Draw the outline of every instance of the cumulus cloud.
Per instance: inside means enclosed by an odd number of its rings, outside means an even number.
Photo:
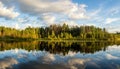
[[[120,20],[120,18],[107,18],[105,22],[107,24],[109,24]]]
[[[4,6],[4,5],[1,1],[0,3],[0,17],[3,17],[7,19],[12,19],[18,16],[20,14],[17,12],[15,12],[13,7],[8,8]]]
[[[86,14],[86,9],[84,8],[88,7],[84,4],[80,4],[82,5],[78,5],[72,6],[74,7],[70,9],[72,10],[68,13],[68,16],[72,19],[76,19],[74,20],[79,19],[89,19],[89,18]]]
[[[87,17],[85,13],[86,11],[85,7],[87,6],[83,4],[82,5],[78,5],[73,3],[69,0],[55,0],[57,1],[53,0],[33,0],[35,1],[31,0],[19,0],[20,6],[21,11],[27,13],[35,15],[46,13],[58,13],[56,14],[61,13],[67,15],[71,18],[74,19],[86,19]],[[29,7],[31,8],[28,8]]]
[[[86,9],[84,8],[88,7],[84,4],[80,4],[80,5],[74,3],[70,0],[14,0],[16,4],[20,6],[18,6],[20,11],[24,13],[26,13],[32,15],[41,15],[45,13],[52,13],[60,15],[58,14],[60,14],[68,16],[68,18],[75,19],[87,19],[88,17],[86,14]],[[7,1],[2,0],[2,3],[3,1],[6,5],[7,3]],[[11,3],[10,1],[9,3]]]
[[[63,1],[59,0],[54,1],[56,0],[33,0],[35,1],[31,0],[19,0],[20,6],[21,11],[31,14],[39,14],[44,13],[57,12],[55,13],[61,12],[59,13],[64,12],[67,10],[65,9],[70,9],[68,5],[72,4],[71,3],[71,2],[67,0],[68,1],[65,1],[61,0]],[[64,9],[63,6],[66,6]],[[30,7],[32,8],[27,8]]]
[[[77,25],[76,24],[74,21],[75,20],[85,19],[89,19],[89,17],[86,12],[86,7],[88,6],[84,4],[80,4],[74,3],[70,0],[8,0],[10,1],[6,0],[1,0],[1,1],[6,7],[10,8],[11,6],[15,6],[15,8],[21,12],[21,14],[26,14],[34,16],[38,16],[37,17],[42,19],[41,21],[45,23],[46,25],[50,25],[56,23],[56,19],[59,19],[61,22],[61,19],[66,18],[66,20],[71,19],[69,20],[74,20],[69,22],[71,26],[73,24]],[[19,15],[18,13],[13,11],[15,9],[13,8],[11,11],[13,15],[10,17],[9,15],[9,18],[14,18],[18,16]],[[20,19],[20,20],[18,21],[23,22],[25,21]]]
[[[55,23],[56,17],[51,15],[44,15],[40,18],[48,25],[51,25]]]

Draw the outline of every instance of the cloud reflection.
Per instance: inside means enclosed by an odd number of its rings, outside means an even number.
[[[18,64],[18,61],[15,59],[10,57],[6,57],[2,59],[0,59],[0,69],[12,68],[13,65]]]
[[[115,69],[119,64],[120,66],[119,59],[120,61],[119,57],[115,56],[113,55],[115,54],[111,54],[105,53],[103,54],[105,55],[100,55],[104,53],[102,53],[97,52],[96,56],[99,57],[101,57],[101,59],[97,58],[94,56],[89,54],[89,55],[82,56],[79,52],[79,54],[71,51],[68,55],[69,56],[63,56],[56,54],[52,54],[48,52],[42,51],[29,51],[20,49],[16,49],[14,50],[7,50],[4,52],[0,52],[0,69],[102,69],[106,68],[111,69]]]
[[[44,52],[38,51],[31,51],[29,52],[25,50],[19,49],[18,48],[16,52],[16,48],[15,50],[6,50],[5,52],[1,52],[0,55],[5,54],[0,58],[2,58],[0,62],[0,65],[2,69],[10,68],[13,69],[80,69],[78,68],[83,69],[85,68],[85,63],[91,60],[89,59],[83,59],[77,58],[73,58],[71,57],[70,59],[70,56],[64,57],[66,56],[61,57],[60,55],[57,55],[46,52],[42,51]],[[6,56],[10,57],[12,58],[6,58]],[[70,52],[71,54],[73,53],[71,52]],[[73,54],[75,54],[74,51]]]
[[[68,65],[71,66],[71,69],[85,69],[85,63],[91,60],[89,59],[83,59],[73,58],[75,59],[71,59],[68,61]]]
[[[90,61],[90,59],[81,59],[75,58],[77,59],[73,58],[75,59],[70,59],[67,61],[62,63],[56,62],[57,63],[52,63],[52,60],[51,63],[53,64],[43,63],[39,60],[35,61],[31,61],[26,63],[22,63],[18,65],[18,68],[21,69],[85,69],[85,63],[88,61]],[[40,59],[44,61],[44,57],[43,59]]]
[[[44,56],[43,55],[43,60],[47,62],[54,61],[55,59],[55,58],[54,54],[48,54]]]
[[[119,57],[111,55],[112,54],[106,54],[106,58],[110,60],[113,59],[119,59]]]

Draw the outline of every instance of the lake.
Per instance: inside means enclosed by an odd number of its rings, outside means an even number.
[[[36,41],[20,42],[16,42],[10,41],[2,42],[1,40],[0,45],[0,69],[120,69],[120,47],[119,43],[113,42],[71,42],[67,41],[63,42],[45,41]]]

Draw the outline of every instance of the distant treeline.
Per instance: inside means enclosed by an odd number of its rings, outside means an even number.
[[[18,30],[13,28],[3,27],[1,25],[0,30],[0,38],[1,40],[5,39],[3,40],[10,39],[41,39],[46,40],[44,39],[49,40],[89,40],[87,39],[92,40],[115,40],[118,36],[119,38],[119,33],[114,34],[112,33],[108,33],[105,28],[101,28],[92,26],[79,26],[81,27],[76,26],[70,27],[66,24],[61,25],[63,26],[59,25],[51,25],[47,27],[34,28],[30,27],[27,28],[23,30]]]

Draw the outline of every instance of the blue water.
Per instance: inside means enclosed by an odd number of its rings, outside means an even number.
[[[102,51],[98,51],[94,53],[85,53],[69,51],[66,55],[61,54],[57,54],[51,53],[47,51],[33,50],[27,51],[29,50],[19,49],[12,49],[8,50],[0,51],[0,69],[120,69],[120,46],[114,45],[112,46],[108,46],[105,51],[101,50]]]

